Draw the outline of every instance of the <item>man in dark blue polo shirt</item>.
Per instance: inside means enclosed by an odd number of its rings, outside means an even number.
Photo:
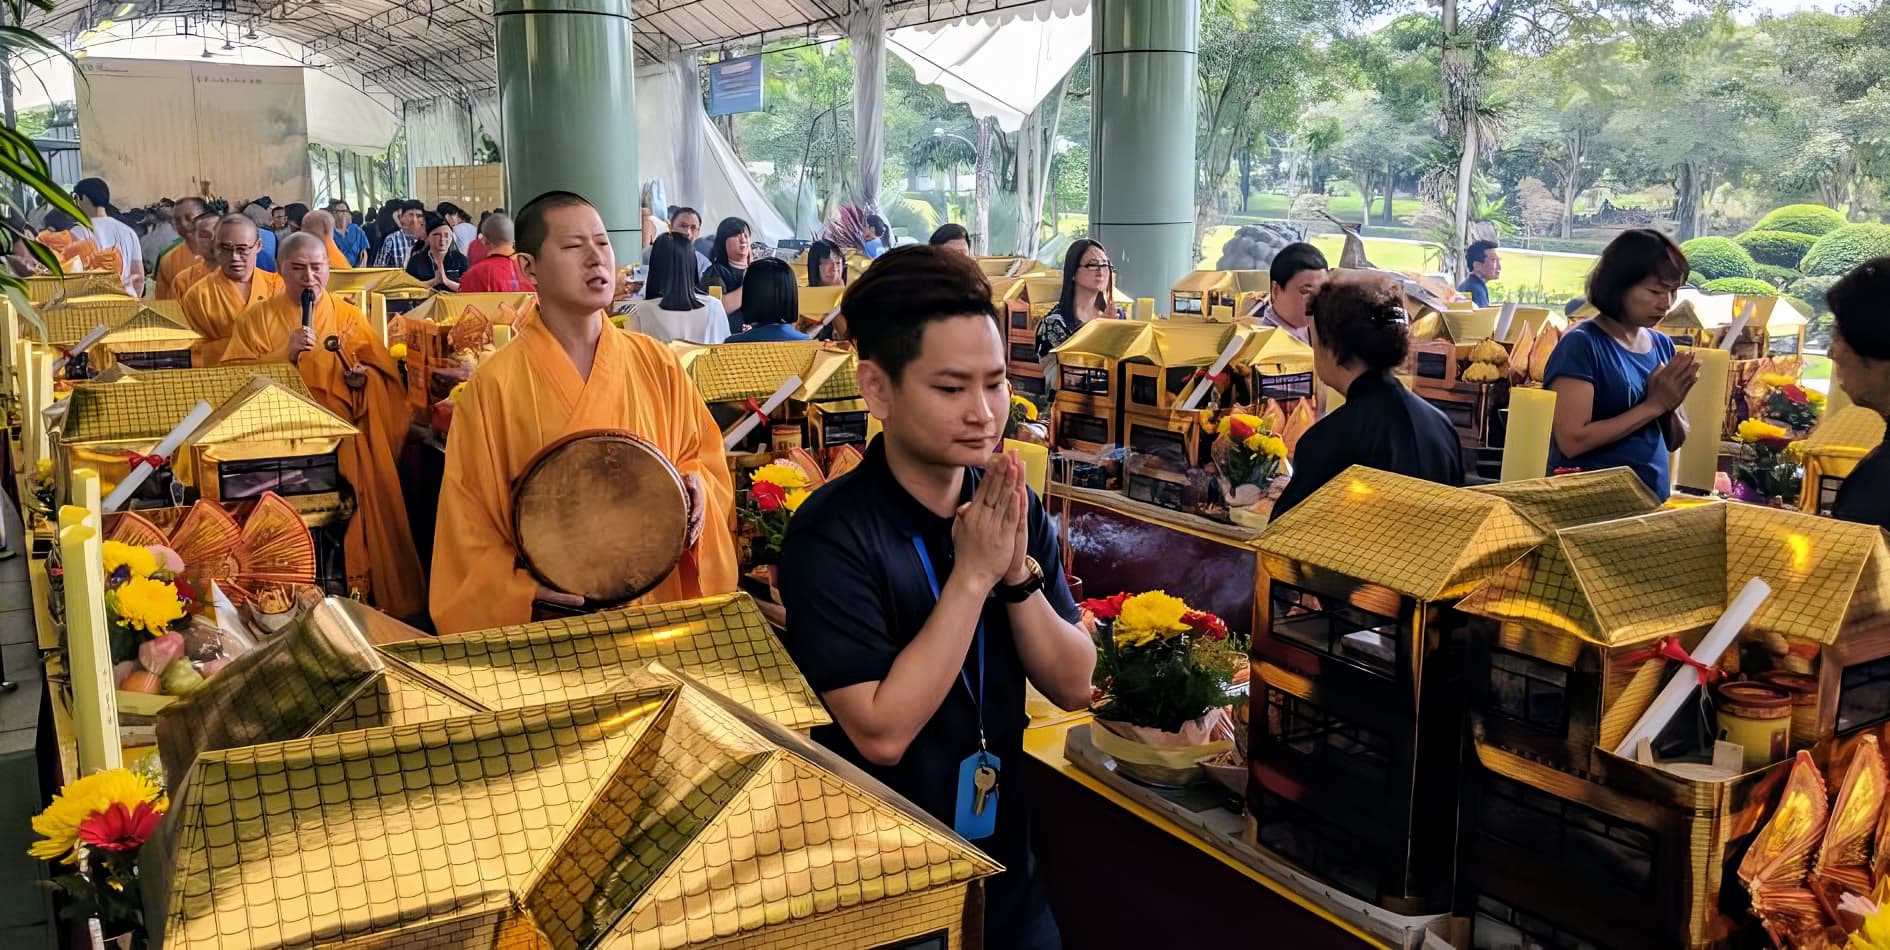
[[[796,513],[785,540],[779,586],[788,617],[787,648],[837,721],[814,736],[971,840],[1008,869],[988,884],[984,946],[1038,950],[1060,947],[1060,938],[1035,874],[1029,846],[1022,743],[1026,678],[1066,710],[1086,705],[1096,655],[1066,584],[1051,524],[1014,455],[995,456],[1009,399],[1004,338],[987,283],[973,259],[926,245],[888,250],[847,292],[841,304],[859,351],[861,392],[884,428],[857,469],[819,489]]]
[[[1477,241],[1467,247],[1465,257],[1470,273],[1456,289],[1460,292],[1468,294],[1477,307],[1490,306],[1488,283],[1500,278],[1501,264],[1497,243],[1493,241]]]

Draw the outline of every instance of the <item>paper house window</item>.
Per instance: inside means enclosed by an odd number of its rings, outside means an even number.
[[[1843,668],[1839,698],[1836,731],[1842,733],[1890,719],[1890,657],[1885,657]]]
[[[1397,675],[1398,642],[1410,634],[1408,627],[1396,618],[1369,612],[1333,598],[1322,598],[1302,589],[1276,580],[1272,586],[1272,633],[1277,638],[1313,652],[1329,656],[1380,677],[1393,678]]]
[[[192,368],[191,351],[186,350],[146,351],[133,351],[118,353],[116,362],[135,370],[186,369]]]
[[[1060,416],[1060,439],[1065,442],[1082,442],[1105,445],[1110,443],[1108,422],[1104,418],[1092,415],[1066,412]]]
[[[1817,480],[1816,488],[1817,494],[1817,515],[1829,517],[1834,510],[1836,499],[1842,487],[1844,479],[1840,477],[1821,475]]]
[[[1198,450],[1190,450],[1201,442],[1198,436],[1191,438],[1188,432],[1132,422],[1128,427],[1130,470],[1128,481],[1128,495],[1135,500],[1175,510],[1185,510],[1189,499],[1190,471],[1199,468]]]
[[[1279,748],[1297,754],[1308,764],[1316,764],[1344,774],[1369,788],[1389,787],[1396,749],[1388,736],[1335,715],[1311,702],[1270,687],[1265,694],[1267,740]]]
[[[1655,837],[1648,829],[1508,779],[1492,776],[1487,782],[1477,815],[1481,832],[1534,854],[1572,874],[1600,877],[1628,890],[1640,890],[1651,885],[1654,863]]]
[[[1415,354],[1415,375],[1424,378],[1444,380],[1450,378],[1451,364],[1454,360],[1454,353],[1429,351],[1420,351]]]
[[[951,950],[949,942],[949,931],[942,930],[914,938],[894,943],[881,945],[873,950]]]
[[[1373,902],[1381,901],[1381,891],[1376,882],[1377,855],[1394,851],[1403,844],[1389,839],[1374,841],[1297,804],[1270,792],[1260,791],[1261,808],[1257,811],[1258,837],[1261,844],[1327,879],[1347,892]]]
[[[1147,368],[1138,366],[1131,369],[1130,382],[1130,400],[1132,404],[1150,408],[1167,408],[1174,400],[1163,397],[1178,395],[1183,391],[1200,368],[1188,366],[1161,368]]]
[[[1061,368],[1061,383],[1060,388],[1068,392],[1108,397],[1110,391],[1110,374],[1107,369],[1098,367],[1077,367],[1067,366]]]
[[[337,492],[341,481],[336,453],[307,456],[224,461],[217,463],[221,498],[226,501],[254,498],[268,491],[286,497]]]
[[[1471,944],[1473,950],[1519,950],[1523,948],[1554,948],[1558,950],[1601,950],[1601,945],[1550,924],[1487,895],[1478,895]]]
[[[1516,653],[1496,649],[1491,653],[1490,709],[1520,723],[1557,736],[1565,736],[1568,725],[1568,684],[1571,671],[1567,668]]]

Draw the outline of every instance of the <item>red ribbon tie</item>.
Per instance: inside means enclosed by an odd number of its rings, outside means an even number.
[[[1702,662],[1692,657],[1676,637],[1664,637],[1656,646],[1628,654],[1621,659],[1627,663],[1638,663],[1653,659],[1664,659],[1680,663],[1695,670],[1700,686],[1706,686],[1719,678],[1721,672],[1717,667]]]
[[[1214,383],[1219,384],[1228,382],[1230,378],[1229,373],[1225,370],[1216,374],[1210,374],[1206,369],[1195,371],[1191,379],[1196,380],[1209,380]]]
[[[744,400],[743,407],[747,410],[753,412],[759,419],[762,424],[770,424],[770,417],[759,402],[752,398]]]
[[[134,469],[140,464],[146,464],[154,470],[163,467],[169,460],[165,457],[157,454],[145,455],[134,452],[126,452],[126,459]]]

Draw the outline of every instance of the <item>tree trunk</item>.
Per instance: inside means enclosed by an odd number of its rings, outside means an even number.
[[[1477,139],[1475,129],[1466,125],[1457,175],[1455,215],[1455,231],[1457,247],[1448,249],[1454,263],[1460,264],[1469,231],[1469,222],[1472,186],[1477,156]],[[1465,275],[1460,273],[1456,275],[1460,280]]]
[[[1679,239],[1683,242],[1698,236],[1703,204],[1702,198],[1703,184],[1702,176],[1691,162],[1683,162],[1678,166],[1675,183],[1676,193],[1676,208],[1675,215]]]
[[[975,252],[981,255],[989,253],[988,241],[990,206],[994,191],[996,171],[993,152],[994,146],[992,139],[996,133],[995,120],[988,118],[979,121],[977,127],[973,212],[973,241]]]

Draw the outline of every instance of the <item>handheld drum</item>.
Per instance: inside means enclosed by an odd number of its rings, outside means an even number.
[[[653,589],[674,570],[686,549],[689,520],[689,497],[679,473],[649,441],[622,430],[591,430],[573,433],[551,443],[534,456],[512,487],[512,524],[522,566],[543,586],[584,597],[591,608],[623,604]]]

